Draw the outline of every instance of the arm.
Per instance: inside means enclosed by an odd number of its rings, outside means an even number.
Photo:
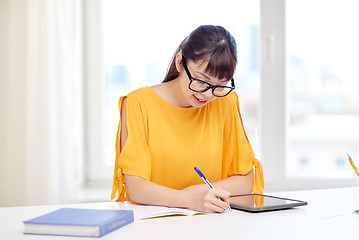
[[[247,194],[252,193],[252,191],[254,180],[254,173],[252,169],[250,172],[245,175],[234,175],[225,179],[212,183],[213,187],[215,188],[222,189],[230,193],[230,195]],[[200,191],[200,189],[204,189],[209,187],[205,184],[201,184],[197,185],[190,186],[184,189],[184,190],[189,191]]]
[[[198,211],[211,213],[224,211],[228,208],[229,200],[229,193],[221,189],[210,189],[208,186],[192,190],[185,189],[181,190],[177,190],[165,187],[151,182],[137,176],[127,175],[125,173],[125,180],[128,192],[132,201],[144,204],[157,205],[171,207],[189,208]],[[217,198],[223,199],[223,201]]]
[[[151,182],[137,176],[129,175],[125,174],[125,180],[129,196],[132,201],[144,204],[157,205],[172,207],[182,207],[204,212],[222,212],[228,208],[229,193],[220,189],[211,189],[207,187],[195,191],[177,190],[165,187]],[[127,139],[128,135],[126,117],[126,99],[124,99],[121,111],[121,149],[123,148]],[[226,201],[225,202],[218,199],[218,196]]]
[[[221,188],[231,193],[231,195],[246,194],[252,193],[253,186],[254,180],[254,172],[252,169],[250,172],[245,175],[235,175],[225,179],[219,181],[214,183],[213,184],[214,187]]]

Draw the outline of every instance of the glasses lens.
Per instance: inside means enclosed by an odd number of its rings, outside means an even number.
[[[231,92],[232,90],[232,88],[228,87],[222,87],[218,86],[214,89],[213,94],[214,96],[221,97],[225,96]]]
[[[210,87],[210,85],[208,83],[201,81],[196,80],[192,80],[189,86],[191,90],[198,92],[203,92],[209,89]]]

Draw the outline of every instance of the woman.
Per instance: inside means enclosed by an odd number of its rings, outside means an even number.
[[[236,44],[234,39],[228,31],[219,26],[206,25],[198,27],[182,42],[174,55],[166,76],[161,84],[136,90],[118,100],[121,118],[117,134],[116,157],[112,195],[112,200],[118,191],[118,200],[129,200],[139,203],[145,204],[187,208],[204,212],[222,212],[228,208],[230,194],[241,194],[254,192],[261,193],[263,188],[263,179],[261,165],[255,158],[242,125],[237,95],[233,91],[235,87],[233,77],[237,62]],[[208,188],[194,170],[196,165],[213,185],[214,189]],[[254,179],[253,164],[256,172]]]

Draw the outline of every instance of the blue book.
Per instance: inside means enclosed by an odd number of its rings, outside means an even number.
[[[133,210],[109,210],[89,209],[67,208],[62,208],[41,216],[25,221],[24,222],[25,226],[24,233],[27,234],[61,235],[76,236],[100,237],[106,234],[124,226],[134,221]]]

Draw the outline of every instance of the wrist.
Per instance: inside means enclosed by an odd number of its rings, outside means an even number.
[[[182,190],[180,190],[180,195],[178,199],[180,200],[179,206],[189,209],[193,209],[193,193],[192,195],[191,191],[188,191],[184,189]]]

